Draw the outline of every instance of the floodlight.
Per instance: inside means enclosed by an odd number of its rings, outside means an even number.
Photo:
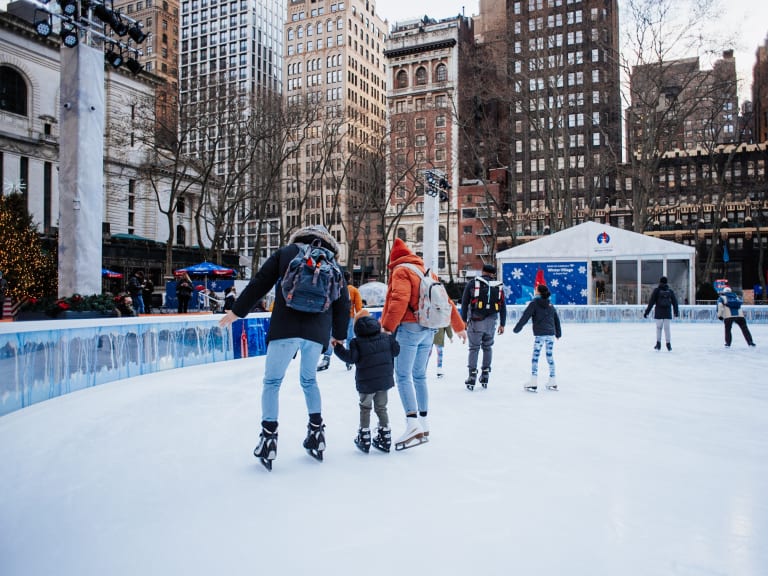
[[[67,26],[63,24],[60,33],[61,41],[66,47],[73,48],[78,44],[79,40],[79,34],[77,28],[71,26]]]
[[[121,52],[116,52],[110,49],[106,52],[105,57],[108,62],[115,68],[119,68],[123,63],[124,59]]]
[[[139,63],[136,59],[132,58],[127,58],[125,61],[125,65],[134,75],[139,73],[143,69],[143,65]]]
[[[138,23],[136,23],[128,29],[128,35],[133,39],[136,44],[141,44],[147,38],[147,34],[142,31]]]
[[[61,7],[63,13],[68,16],[74,16],[76,13],[78,8],[78,4],[77,0],[60,0],[59,3]]]
[[[111,27],[114,32],[120,36],[124,36],[128,31],[128,27],[122,19],[119,13],[106,8],[102,3],[94,7],[93,12],[100,20]]]
[[[39,36],[43,37],[47,37],[51,34],[52,30],[52,25],[50,15],[46,18],[37,20],[34,25],[36,31]]]

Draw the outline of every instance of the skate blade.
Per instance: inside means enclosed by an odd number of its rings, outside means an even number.
[[[321,462],[323,461],[323,452],[317,450],[307,449],[307,453],[315,459]]]
[[[488,384],[489,383],[485,382],[481,384],[483,389],[487,389],[488,385]]]
[[[385,446],[378,444],[375,442],[373,442],[372,445],[377,449],[383,452],[388,453],[390,452],[390,448],[386,448]]]
[[[470,384],[466,384],[466,388],[470,391],[473,391],[474,389],[474,385]]]
[[[423,435],[419,435],[406,441],[396,443],[395,446],[396,451],[400,451],[421,445],[422,444],[429,442],[429,438]]]
[[[259,458],[259,459],[261,463],[267,470],[271,472],[272,470],[272,460],[270,460],[266,458]]]
[[[537,393],[537,388],[535,387],[531,387],[528,386],[524,387],[525,391],[532,393]]]
[[[558,391],[558,387],[556,386],[547,386],[547,389],[551,391]]]
[[[370,450],[370,447],[367,447],[355,441],[354,443],[359,450],[367,454]]]

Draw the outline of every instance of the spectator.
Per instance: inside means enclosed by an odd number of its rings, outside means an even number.
[[[121,317],[132,317],[138,315],[133,306],[133,301],[132,297],[128,294],[124,294],[119,296],[116,308],[118,312]]]
[[[717,311],[718,319],[724,322],[725,338],[725,347],[730,348],[732,341],[732,327],[734,323],[738,325],[749,347],[754,347],[755,345],[745,317],[742,308],[743,300],[728,287],[726,286],[718,297],[717,304]]]
[[[133,300],[135,309],[138,315],[144,313],[144,305],[143,294],[145,282],[143,271],[140,270],[135,272],[128,282],[127,289]]]
[[[232,310],[234,303],[236,299],[236,289],[233,285],[225,289],[225,296],[223,310],[225,312],[229,310]]]
[[[154,290],[154,284],[150,277],[145,277],[143,291],[143,297],[144,311],[148,314],[152,312],[152,297]]]
[[[187,313],[189,304],[194,288],[193,284],[189,276],[185,271],[176,281],[176,292],[178,304],[178,313],[183,314]]]
[[[644,318],[647,318],[652,308],[655,307],[654,316],[656,323],[656,342],[654,349],[661,350],[661,338],[663,328],[668,352],[672,350],[671,343],[670,328],[673,311],[675,318],[679,317],[679,309],[677,300],[674,291],[668,286],[667,276],[662,276],[657,287],[653,290],[646,309],[644,313]]]

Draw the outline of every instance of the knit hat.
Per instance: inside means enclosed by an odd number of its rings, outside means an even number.
[[[490,264],[484,264],[482,268],[482,272],[484,273],[493,274],[495,275],[497,273],[497,269],[494,265]]]
[[[664,284],[668,283],[668,280],[666,276],[662,276],[659,281],[660,284]]]
[[[400,258],[406,256],[414,254],[408,247],[404,241],[398,237],[395,239],[390,255],[390,263],[394,262]]]
[[[317,238],[337,255],[339,251],[339,246],[335,239],[330,233],[326,227],[322,225],[313,225],[300,229],[293,233],[289,239],[289,243],[294,243],[298,242],[305,243],[310,243]]]

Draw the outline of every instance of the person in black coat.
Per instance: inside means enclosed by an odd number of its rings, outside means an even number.
[[[316,313],[304,312],[288,307],[281,289],[275,289],[275,299],[266,339],[268,343],[262,394],[262,433],[254,453],[269,470],[276,455],[277,439],[279,390],[289,364],[300,350],[301,356],[300,379],[309,415],[308,434],[303,446],[319,461],[325,448],[324,426],[321,415],[321,397],[316,378],[316,368],[319,357],[328,344],[328,334],[332,335],[331,343],[345,340],[347,333],[350,303],[348,292],[342,276],[338,297],[325,312]],[[323,225],[314,225],[299,230],[292,235],[289,244],[273,253],[253,276],[230,310],[226,311],[218,325],[223,328],[248,315],[260,301],[284,275],[290,263],[299,253],[301,244],[317,243],[337,255],[339,250],[336,240]]]
[[[657,287],[653,291],[650,298],[644,313],[644,318],[647,318],[652,308],[655,308],[654,315],[656,323],[656,342],[654,349],[661,350],[661,334],[663,328],[665,337],[667,350],[671,351],[671,339],[670,328],[673,311],[675,318],[679,318],[679,309],[677,300],[674,291],[669,287],[667,277],[662,276]]]
[[[347,364],[354,364],[356,368],[355,378],[357,390],[359,394],[360,425],[355,444],[364,452],[368,452],[372,443],[378,449],[389,452],[391,445],[391,434],[387,409],[388,390],[394,386],[394,358],[400,353],[400,346],[394,335],[382,332],[380,323],[364,309],[356,316],[354,324],[355,337],[349,343],[349,350],[342,343],[337,341],[334,347],[334,354]],[[378,418],[377,437],[371,441],[370,416],[372,406]]]
[[[528,321],[532,318],[533,333],[535,337],[532,358],[532,373],[530,382],[524,388],[530,392],[537,392],[537,375],[539,358],[542,347],[544,347],[547,361],[549,365],[549,380],[546,387],[551,390],[558,390],[553,353],[554,342],[555,338],[559,339],[562,335],[559,317],[554,306],[550,301],[550,291],[546,285],[541,284],[536,287],[537,294],[525,309],[523,314],[513,329],[513,333],[519,333]]]

